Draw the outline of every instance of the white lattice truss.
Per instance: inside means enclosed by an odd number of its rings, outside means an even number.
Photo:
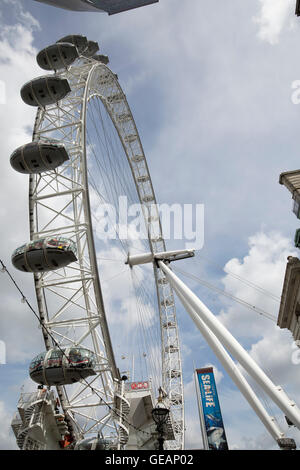
[[[59,142],[64,144],[71,160],[55,170],[30,176],[29,204],[30,210],[30,235],[32,241],[44,236],[61,235],[71,238],[77,245],[77,262],[66,268],[34,275],[38,305],[41,321],[57,342],[63,345],[85,346],[94,351],[98,358],[97,375],[78,384],[66,387],[57,387],[62,406],[67,416],[69,427],[77,438],[96,431],[102,433],[103,437],[120,435],[119,428],[123,428],[120,449],[124,443],[124,433],[128,432],[126,421],[116,417],[111,411],[114,405],[115,382],[119,377],[107,324],[99,277],[92,228],[92,218],[89,200],[86,137],[86,115],[89,101],[95,97],[100,98],[116,129],[125,151],[143,210],[149,235],[150,246],[153,252],[166,251],[155,197],[147,164],[136,126],[126,99],[115,74],[106,66],[95,60],[79,58],[69,69],[57,74],[69,81],[71,93],[55,105],[38,109],[33,134],[33,141]],[[184,445],[183,383],[177,322],[172,288],[161,270],[154,266],[161,326],[162,386],[169,395],[174,423],[176,440],[167,444],[170,449],[182,449]],[[46,330],[42,328],[46,349],[53,347],[53,343]]]

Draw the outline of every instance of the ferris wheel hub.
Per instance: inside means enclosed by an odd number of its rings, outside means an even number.
[[[140,433],[138,420],[132,429],[129,397],[145,403],[145,417],[151,403],[151,390],[130,390],[131,396],[127,396],[126,377],[119,374],[106,314],[107,294],[103,295],[95,243],[101,248],[101,239],[94,224],[95,206],[89,195],[93,195],[103,203],[100,189],[106,193],[106,199],[112,203],[125,193],[146,208],[156,201],[145,156],[131,111],[116,75],[107,67],[108,57],[97,53],[99,48],[98,43],[80,35],[68,35],[39,52],[37,62],[44,69],[56,73],[35,78],[21,88],[21,97],[26,104],[37,107],[32,142],[17,149],[11,157],[12,168],[29,176],[30,242],[16,249],[12,256],[14,266],[23,271],[33,272],[38,308],[38,317],[45,344],[45,350],[33,364],[30,376],[42,392],[44,385],[55,387],[61,409],[59,425],[64,434],[62,442],[60,433],[40,443],[40,436],[28,432],[25,421],[14,423],[18,445],[21,449],[67,447],[72,448],[121,450],[126,447],[154,449],[156,444],[154,437],[148,440],[152,423],[144,434],[148,439],[137,443],[134,433]],[[125,270],[133,296],[140,302],[139,286],[156,297],[158,313],[155,332],[160,329],[160,353],[153,367],[144,352],[143,360],[152,370],[150,377],[162,384],[169,399],[170,416],[165,429],[168,449],[182,449],[184,445],[183,385],[179,341],[173,292],[158,265],[159,259],[166,263],[195,255],[192,250],[166,251],[158,214],[150,217],[148,211],[143,212],[148,230],[147,252],[136,259],[128,255],[127,263],[131,267],[136,264],[153,263],[154,270],[146,286]],[[85,349],[97,355],[97,368],[75,363],[67,355],[75,349],[81,352]],[[102,163],[107,164],[111,157],[112,163],[108,174],[101,172]],[[119,242],[126,256],[129,241]],[[56,347],[64,355],[55,359],[56,352]],[[93,178],[95,171],[99,173],[96,185]],[[26,415],[33,416],[33,409],[29,407]],[[144,335],[142,318],[139,334]],[[53,429],[46,420],[45,428]],[[152,313],[147,301],[144,306]],[[118,297],[112,288],[110,295]],[[83,413],[87,422],[82,424]],[[138,368],[143,378],[142,366]],[[110,141],[107,135],[115,137]]]

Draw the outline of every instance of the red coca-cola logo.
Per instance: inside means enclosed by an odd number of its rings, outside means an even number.
[[[134,390],[144,390],[149,388],[149,382],[145,381],[146,382],[135,382],[131,383],[131,389]]]

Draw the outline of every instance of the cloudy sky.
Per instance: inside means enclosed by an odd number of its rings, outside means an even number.
[[[0,69],[1,91],[0,101],[2,156],[1,187],[1,244],[0,257],[12,271],[10,253],[28,239],[27,179],[13,172],[9,164],[9,156],[16,147],[30,141],[35,112],[21,102],[19,91],[25,82],[41,73],[35,59],[37,52],[66,34],[83,34],[98,42],[102,53],[109,55],[111,69],[116,73],[133,112],[147,158],[157,198],[160,203],[205,204],[204,245],[195,258],[178,264],[178,268],[277,317],[287,256],[298,252],[293,246],[294,231],[298,228],[297,219],[291,212],[292,204],[290,194],[278,181],[281,172],[299,168],[299,124],[300,106],[295,98],[297,82],[300,78],[300,65],[296,51],[300,33],[300,22],[294,14],[295,0],[232,0],[213,2],[206,0],[161,0],[157,4],[110,17],[105,14],[66,12],[28,0],[2,0],[0,10]],[[219,394],[229,447],[233,449],[272,449],[276,446],[183,310],[178,302],[177,310],[182,344],[186,407],[186,448],[202,447],[193,380],[193,368],[211,365],[215,368]],[[179,274],[250,353],[276,384],[280,384],[300,406],[300,367],[292,363],[293,343],[290,332],[277,328],[276,323],[184,275]],[[22,385],[28,386],[27,369],[29,360],[43,348],[40,332],[6,275],[1,274],[2,309],[0,319],[0,340],[5,341],[7,349],[7,363],[0,366],[0,449],[16,448],[9,426]],[[281,412],[263,395],[264,403],[286,433],[300,442],[297,431],[287,428]],[[32,277],[13,271],[28,299],[35,305]],[[185,241],[169,240],[169,248],[182,248]]]

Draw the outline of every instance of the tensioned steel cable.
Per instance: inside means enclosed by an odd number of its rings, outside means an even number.
[[[280,302],[280,298],[279,297],[254,283],[242,277],[237,274],[230,271],[226,270],[221,266],[213,261],[209,258],[201,254],[197,254],[199,256],[218,268],[223,271],[230,276],[236,279],[252,288],[257,290],[273,299],[275,301]],[[197,259],[194,260],[197,262]]]

